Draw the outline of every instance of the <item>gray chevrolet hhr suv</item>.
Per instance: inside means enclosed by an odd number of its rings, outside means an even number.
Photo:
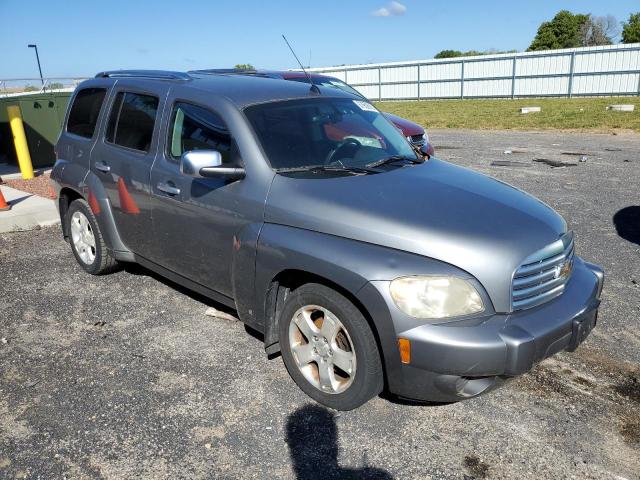
[[[337,90],[281,80],[196,72],[122,71],[101,73],[77,87],[66,116],[64,129],[56,146],[57,160],[51,176],[58,194],[63,233],[81,267],[96,275],[113,270],[119,262],[135,262],[236,310],[241,320],[263,334],[267,354],[280,352],[291,377],[308,396],[329,407],[347,410],[361,405],[383,390],[410,399],[446,402],[477,396],[532,368],[534,364],[562,350],[574,351],[595,325],[604,276],[602,269],[575,256],[574,237],[563,219],[546,204],[510,186],[464,168],[421,155],[378,110],[362,98]]]

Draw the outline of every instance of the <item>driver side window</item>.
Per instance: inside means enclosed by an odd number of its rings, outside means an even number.
[[[177,163],[184,152],[199,150],[217,150],[221,154],[223,164],[237,164],[237,149],[228,129],[220,116],[211,111],[201,107],[181,102],[175,104],[172,112],[168,143],[168,157]]]

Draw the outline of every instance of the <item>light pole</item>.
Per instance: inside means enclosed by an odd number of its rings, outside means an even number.
[[[38,67],[42,85],[44,88],[44,82],[41,67],[39,58],[38,49],[36,44],[30,44],[29,43],[28,48],[34,48],[35,50]]]

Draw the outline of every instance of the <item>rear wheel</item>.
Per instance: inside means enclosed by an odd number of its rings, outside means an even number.
[[[375,338],[367,321],[357,307],[341,294],[323,285],[317,284],[307,284],[292,292],[285,302],[279,322],[281,351],[286,368],[293,379],[304,392],[319,403],[338,410],[350,410],[363,404],[381,392],[383,387],[382,365]]]
[[[82,268],[89,273],[96,275],[108,273],[117,268],[117,262],[112,256],[107,248],[95,217],[86,201],[82,199],[77,199],[71,203],[65,215],[65,229],[69,236],[71,246],[74,256]]]

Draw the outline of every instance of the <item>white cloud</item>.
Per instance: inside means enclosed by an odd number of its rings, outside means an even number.
[[[374,16],[382,17],[386,17],[390,16],[390,11],[386,8],[383,7],[373,11],[371,14]]]
[[[374,16],[382,17],[397,16],[403,15],[407,11],[407,7],[403,4],[399,2],[395,1],[391,1],[386,7],[382,7],[370,13]]]
[[[390,1],[389,8],[390,12],[394,15],[402,15],[406,12],[407,8],[404,4],[401,3],[396,1],[392,1],[391,3]]]

